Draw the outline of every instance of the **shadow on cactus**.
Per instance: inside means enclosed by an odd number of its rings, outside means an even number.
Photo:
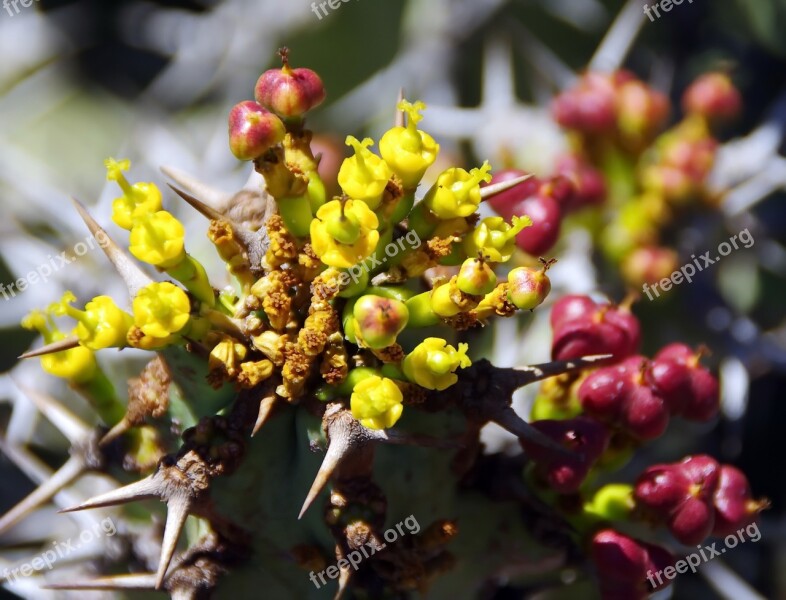
[[[128,232],[128,252],[112,241],[102,248],[128,286],[130,313],[102,295],[77,308],[72,294],[24,319],[24,326],[41,333],[47,345],[24,356],[40,356],[44,371],[64,379],[93,405],[100,424],[96,429],[81,422],[54,399],[26,389],[31,400],[70,439],[73,454],[57,474],[0,520],[3,532],[85,473],[102,471],[122,484],[62,512],[116,507],[128,522],[150,520],[149,504],[130,504],[151,499],[166,503],[166,521],[156,557],[141,556],[132,542],[125,560],[95,580],[48,582],[56,589],[165,590],[174,598],[230,597],[305,598],[404,598],[427,592],[435,598],[475,596],[495,588],[500,572],[535,589],[556,585],[552,574],[565,565],[582,567],[582,582],[594,578],[607,597],[645,598],[653,588],[646,571],[674,563],[669,552],[624,534],[638,522],[668,528],[679,542],[693,544],[749,524],[767,503],[754,501],[743,474],[703,456],[649,468],[635,484],[595,485],[596,475],[619,469],[639,446],[662,435],[672,415],[706,422],[718,412],[718,384],[691,349],[675,343],[650,360],[638,355],[639,325],[630,308],[570,295],[553,306],[553,363],[503,369],[473,355],[462,332],[539,306],[550,291],[547,258],[540,268],[505,269],[519,234],[534,223],[528,216],[479,219],[479,204],[526,182],[528,175],[489,185],[490,167],[446,169],[422,196],[417,187],[440,150],[435,140],[419,128],[423,103],[399,100],[396,124],[377,141],[346,138],[354,151],[337,173],[343,196],[327,198],[304,118],[326,95],[319,77],[310,69],[292,68],[282,49],[283,68],[263,73],[255,89],[256,100],[239,103],[229,114],[229,147],[240,160],[252,161],[257,178],[227,201],[204,184],[174,169],[164,169],[176,194],[208,219],[207,233],[236,282],[234,289],[214,290],[201,263],[186,251],[184,226],[164,208],[157,185],[127,181],[128,161],[106,160],[107,175],[121,190],[113,205],[113,221]],[[122,395],[102,370],[95,353],[107,349],[139,348],[153,353],[150,362]],[[515,457],[484,454],[478,433],[491,422],[517,436],[525,453]],[[521,386],[544,380],[530,425],[511,408],[511,394]],[[78,201],[74,204],[93,235],[107,235]],[[418,524],[406,534],[388,540],[389,528],[404,522]],[[133,259],[155,266],[162,280],[153,282]],[[61,330],[63,317],[77,323]]]

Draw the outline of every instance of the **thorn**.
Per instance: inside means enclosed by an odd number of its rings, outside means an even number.
[[[188,173],[175,167],[163,166],[160,169],[165,175],[174,181],[197,199],[201,203],[218,211],[222,210],[229,205],[232,195],[212,187]]]
[[[220,220],[228,223],[232,230],[234,237],[247,249],[253,247],[255,240],[255,234],[229,218],[214,208],[204,203],[198,199],[168,183],[168,185],[173,191],[191,206],[208,219],[216,221]]]
[[[383,443],[394,445],[408,445],[441,449],[456,449],[462,446],[460,440],[456,439],[446,439],[436,438],[428,435],[405,433],[395,430],[374,431],[378,435],[371,437]]]
[[[184,191],[179,189],[171,184],[167,184],[175,193],[201,214],[210,220],[226,220],[224,214],[216,209]]]
[[[319,494],[327,484],[336,469],[352,449],[347,437],[343,437],[332,441],[329,445],[323,461],[305,500],[297,519],[300,520]]]
[[[45,589],[62,590],[155,590],[156,582],[156,575],[151,573],[149,574],[137,574],[109,576],[86,581],[77,581],[65,583],[49,584],[40,586]]]
[[[259,408],[257,419],[252,432],[251,437],[255,436],[258,432],[269,419],[277,402],[278,397],[274,392],[262,398]]]
[[[36,509],[50,500],[60,491],[69,485],[87,470],[83,460],[73,455],[65,464],[31,493],[0,518],[0,534],[4,533]]]
[[[520,373],[517,379],[517,388],[551,377],[593,366],[613,356],[610,353],[605,355],[599,355],[587,356],[576,359],[566,360],[512,368],[512,370]]]
[[[156,589],[161,589],[168,569],[174,555],[179,537],[181,533],[192,506],[190,498],[185,494],[181,494],[172,497],[167,503],[167,516],[159,565],[156,577]]]
[[[487,199],[512,188],[529,179],[535,175],[529,174],[507,181],[501,182],[483,187],[481,188],[480,193],[482,201]]]
[[[341,569],[338,580],[338,588],[334,597],[334,600],[339,600],[343,597],[347,590],[352,574],[349,568]]]
[[[99,447],[104,447],[112,442],[131,429],[132,426],[127,419],[125,415],[123,418],[104,435],[98,443]]]
[[[19,356],[18,359],[27,359],[72,349],[79,346],[79,339],[75,336],[71,336],[59,341],[55,342],[34,350],[29,351]]]
[[[492,421],[514,435],[522,439],[537,445],[548,449],[563,456],[574,457],[573,453],[525,421],[511,408],[511,407],[507,407],[502,410],[493,416]]]
[[[395,115],[394,126],[399,127],[406,127],[406,113],[398,109],[398,104],[404,100],[405,95],[405,91],[402,86],[399,90],[396,105]]]
[[[163,486],[159,476],[160,471],[157,472],[139,481],[106,493],[94,497],[86,501],[79,505],[60,510],[59,513],[65,513],[118,505],[140,500],[161,497]]]
[[[16,386],[57,429],[65,436],[72,445],[80,443],[90,436],[92,429],[53,397],[39,392],[20,383],[12,378]]]
[[[141,270],[131,257],[116,244],[90,214],[81,202],[72,197],[71,199],[81,217],[96,240],[102,236],[106,243],[98,243],[126,284],[131,298],[135,298],[139,290],[153,282],[151,278]]]

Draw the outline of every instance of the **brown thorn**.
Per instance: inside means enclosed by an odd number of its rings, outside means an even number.
[[[37,357],[72,349],[79,346],[79,339],[75,335],[44,346],[38,349],[29,351],[19,356],[18,359],[25,359]]]
[[[529,174],[511,180],[485,186],[480,189],[480,195],[482,200],[486,200],[496,195],[508,190],[533,177],[533,174]]]

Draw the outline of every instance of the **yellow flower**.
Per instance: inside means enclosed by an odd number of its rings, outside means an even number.
[[[72,292],[67,291],[59,303],[52,305],[51,309],[53,313],[59,316],[67,315],[78,321],[75,331],[82,345],[93,350],[98,350],[111,347],[123,347],[127,345],[126,336],[133,323],[132,316],[119,308],[110,296],[98,296],[86,304],[84,312],[69,305],[77,300]]]
[[[416,128],[417,123],[423,118],[420,112],[426,108],[425,104],[419,101],[413,104],[404,100],[398,104],[398,109],[407,113],[408,117],[407,127],[394,127],[386,132],[380,140],[379,146],[381,156],[392,169],[401,179],[405,189],[415,188],[422,178],[426,170],[436,159],[439,150],[439,146],[430,135]]]
[[[386,162],[368,150],[368,146],[374,145],[372,138],[366,138],[361,142],[351,135],[346,137],[346,145],[352,146],[355,150],[355,155],[344,160],[338,174],[338,182],[345,194],[354,199],[363,201],[372,209],[376,209],[380,205],[384,191],[392,175],[392,171]]]
[[[377,228],[379,224],[378,218],[364,202],[350,200],[344,201],[334,200],[322,205],[310,225],[311,247],[323,263],[331,267],[348,268],[369,257],[375,250],[380,237]]]
[[[426,195],[423,200],[426,206],[440,219],[449,219],[457,217],[467,217],[475,212],[481,200],[480,189],[480,181],[491,182],[490,166],[487,160],[480,168],[473,169],[469,172],[457,167],[448,169],[439,176],[435,184]]]
[[[403,411],[403,396],[401,391],[395,383],[390,379],[373,375],[361,381],[355,385],[350,400],[352,414],[365,427],[371,429],[385,429],[393,426],[399,419]]]
[[[169,282],[152,283],[140,290],[133,302],[134,325],[146,336],[154,338],[167,338],[171,335],[179,332],[188,324],[190,317],[190,302],[188,297],[182,289]]]
[[[172,215],[166,211],[158,211],[158,212],[146,214],[136,220],[131,230],[129,250],[137,259],[163,269],[176,266],[182,262],[185,258],[184,242],[185,232],[184,226]]]
[[[122,173],[130,168],[130,160],[124,160],[120,161],[110,158],[105,161],[107,172],[107,180],[117,182],[123,192],[123,196],[116,198],[113,202],[113,212],[112,219],[120,227],[129,231],[132,227],[134,220],[150,213],[160,211],[162,207],[162,194],[155,184],[148,182],[142,182],[131,185]]]
[[[48,373],[76,383],[83,383],[92,379],[98,369],[93,352],[85,347],[79,346],[75,348],[42,356],[41,361],[42,368]],[[21,324],[25,329],[38,331],[44,338],[45,342],[49,344],[67,338],[54,324],[49,314],[37,310],[32,312],[22,320]]]
[[[457,382],[458,377],[454,372],[459,368],[465,368],[471,366],[471,361],[466,355],[469,346],[464,343],[459,344],[458,350],[452,346],[448,345],[444,339],[432,337],[427,338],[405,357],[402,367],[404,372],[408,379],[424,388],[434,390],[444,390]]]
[[[515,238],[520,231],[531,224],[529,217],[524,217],[513,216],[511,224],[506,223],[502,217],[489,217],[484,219],[476,227],[472,233],[464,239],[464,249],[467,256],[477,256],[479,252],[491,262],[506,262],[512,255],[515,249]]]

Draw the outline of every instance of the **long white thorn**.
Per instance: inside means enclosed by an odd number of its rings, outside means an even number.
[[[31,400],[36,407],[68,440],[72,445],[83,441],[91,434],[91,428],[74,414],[54,398],[46,394],[41,393],[14,380],[15,385]]]
[[[319,494],[327,484],[335,470],[344,458],[350,449],[349,445],[345,438],[339,438],[334,440],[330,443],[320,468],[309,491],[297,519],[301,519],[311,505]]]
[[[155,589],[156,581],[156,574],[142,574],[122,575],[98,578],[93,580],[83,581],[75,581],[66,583],[50,584],[42,586],[44,589],[63,590],[151,590]]]
[[[71,457],[64,465],[53,474],[51,478],[45,481],[31,493],[0,518],[0,536],[39,507],[49,501],[60,491],[69,485],[87,470],[83,461],[76,457]]]
[[[216,189],[186,172],[175,167],[167,166],[162,166],[160,169],[164,174],[183,188],[191,195],[206,205],[220,212],[226,208],[232,198],[232,194]]]
[[[178,495],[170,499],[167,503],[167,516],[163,540],[160,560],[156,578],[156,588],[161,589],[168,569],[174,555],[177,545],[177,543],[191,508],[191,500],[185,495]]]
[[[106,240],[99,244],[106,255],[126,284],[131,298],[136,296],[139,290],[153,282],[151,278],[141,270],[131,257],[114,242],[89,213],[83,204],[76,199],[72,198],[75,207],[91,233],[98,240]]]
[[[91,509],[112,506],[150,498],[160,497],[162,487],[154,474],[142,480],[106,493],[91,498],[79,505],[61,510],[60,513],[65,513]]]
[[[508,190],[533,177],[533,174],[529,174],[507,181],[501,182],[483,187],[481,188],[480,193],[481,199],[485,200]]]
[[[29,351],[19,356],[18,359],[25,359],[37,357],[55,353],[66,350],[72,349],[79,346],[79,340],[76,336],[72,336],[47,345],[40,348]]]

